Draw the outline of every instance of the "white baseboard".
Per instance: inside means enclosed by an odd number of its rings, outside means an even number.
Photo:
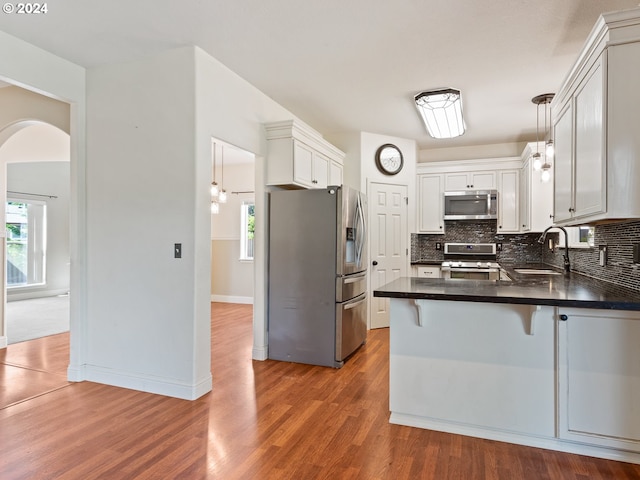
[[[253,297],[239,296],[214,295],[211,295],[211,302],[231,303],[244,304],[253,304]]]
[[[472,425],[468,425],[392,412],[389,422],[395,424],[432,430],[498,441],[533,447],[612,460],[640,464],[640,454],[636,453],[574,442],[555,438],[538,437],[519,433],[490,429]]]
[[[268,348],[267,346],[263,346],[259,347],[254,346],[252,350],[252,359],[255,360],[263,361],[268,359]]]
[[[15,301],[56,296],[69,294],[69,289],[59,289],[57,290],[43,290],[37,291],[21,292],[7,293],[7,302]]]
[[[212,390],[212,377],[210,373],[206,378],[195,384],[191,385],[162,378],[157,377],[133,374],[95,366],[87,365],[82,369],[84,372],[84,380],[124,388],[156,394],[188,400],[195,400]],[[69,380],[81,372],[79,370],[71,372],[71,367],[68,372]]]
[[[0,349],[5,348],[8,346],[8,337],[6,336],[0,336]]]

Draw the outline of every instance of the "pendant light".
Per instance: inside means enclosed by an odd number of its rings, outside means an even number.
[[[219,203],[223,203],[223,204],[227,202],[227,194],[224,188],[224,145],[221,145],[221,187],[220,191],[218,195],[218,199]]]
[[[537,105],[536,110],[537,114],[536,129],[536,153],[532,155],[534,171],[542,171],[541,176],[541,182],[548,182],[551,177],[551,165],[550,161],[553,157],[553,140],[549,137],[545,143],[545,148],[544,159],[538,151],[539,139],[539,115],[540,105],[544,105],[544,136],[547,137],[547,116],[548,114],[550,119],[550,109],[547,108],[554,96],[553,92],[539,95],[533,98],[532,102]],[[551,127],[551,123],[549,120],[549,127]]]

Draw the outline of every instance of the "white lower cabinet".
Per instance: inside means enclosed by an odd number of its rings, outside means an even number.
[[[640,312],[560,308],[559,315],[566,316],[567,320],[558,322],[558,399],[559,437],[563,439],[611,448],[640,452]]]

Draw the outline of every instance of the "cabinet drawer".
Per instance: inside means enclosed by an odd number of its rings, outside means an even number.
[[[417,269],[417,276],[423,278],[440,278],[440,266],[418,266]]]

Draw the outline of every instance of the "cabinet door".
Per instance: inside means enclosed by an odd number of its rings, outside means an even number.
[[[518,170],[507,170],[499,172],[498,215],[498,233],[511,233],[519,231],[519,205],[518,201],[519,183],[519,174]]]
[[[328,185],[343,185],[343,166],[336,162],[331,161],[329,167],[329,180]]]
[[[531,195],[531,168],[530,161],[526,159],[520,174],[519,209],[519,217],[522,232],[527,232],[531,230],[531,225],[530,221],[531,217],[531,204],[532,200]]]
[[[417,269],[417,276],[423,278],[440,278],[441,270],[440,266],[418,266]]]
[[[326,188],[328,184],[329,174],[329,159],[323,155],[315,152],[313,156],[313,172],[312,183],[314,188]]]
[[[464,190],[471,188],[467,172],[463,173],[451,173],[445,174],[445,191],[449,191]]]
[[[559,314],[566,315],[567,321],[560,321],[558,331],[558,348],[559,436],[565,439],[640,452],[640,416],[638,412],[640,400],[640,315],[636,312],[595,310],[587,309],[559,309]]]
[[[572,162],[573,150],[572,138],[573,108],[570,100],[561,112],[556,121],[554,127],[554,145],[555,149],[554,164],[554,216],[553,223],[560,223],[568,220],[572,217],[573,205],[573,196],[572,198],[573,187]]]
[[[293,153],[294,157],[293,162],[294,174],[293,176],[294,182],[310,187],[314,187],[313,178],[313,150],[300,142],[294,140],[293,147]]]
[[[470,184],[472,189],[481,190],[496,189],[496,176],[495,172],[473,172],[469,174],[469,178]]]
[[[419,175],[418,180],[418,196],[419,200],[418,209],[418,230],[422,233],[431,233],[444,234],[443,205],[443,174],[433,174],[431,175]]]
[[[601,60],[595,64],[590,73],[576,93],[574,102],[575,110],[575,139],[574,196],[575,202],[573,216],[578,217],[595,214],[605,211],[604,185],[605,171],[605,160],[603,147],[604,137],[603,108],[603,70]]]

